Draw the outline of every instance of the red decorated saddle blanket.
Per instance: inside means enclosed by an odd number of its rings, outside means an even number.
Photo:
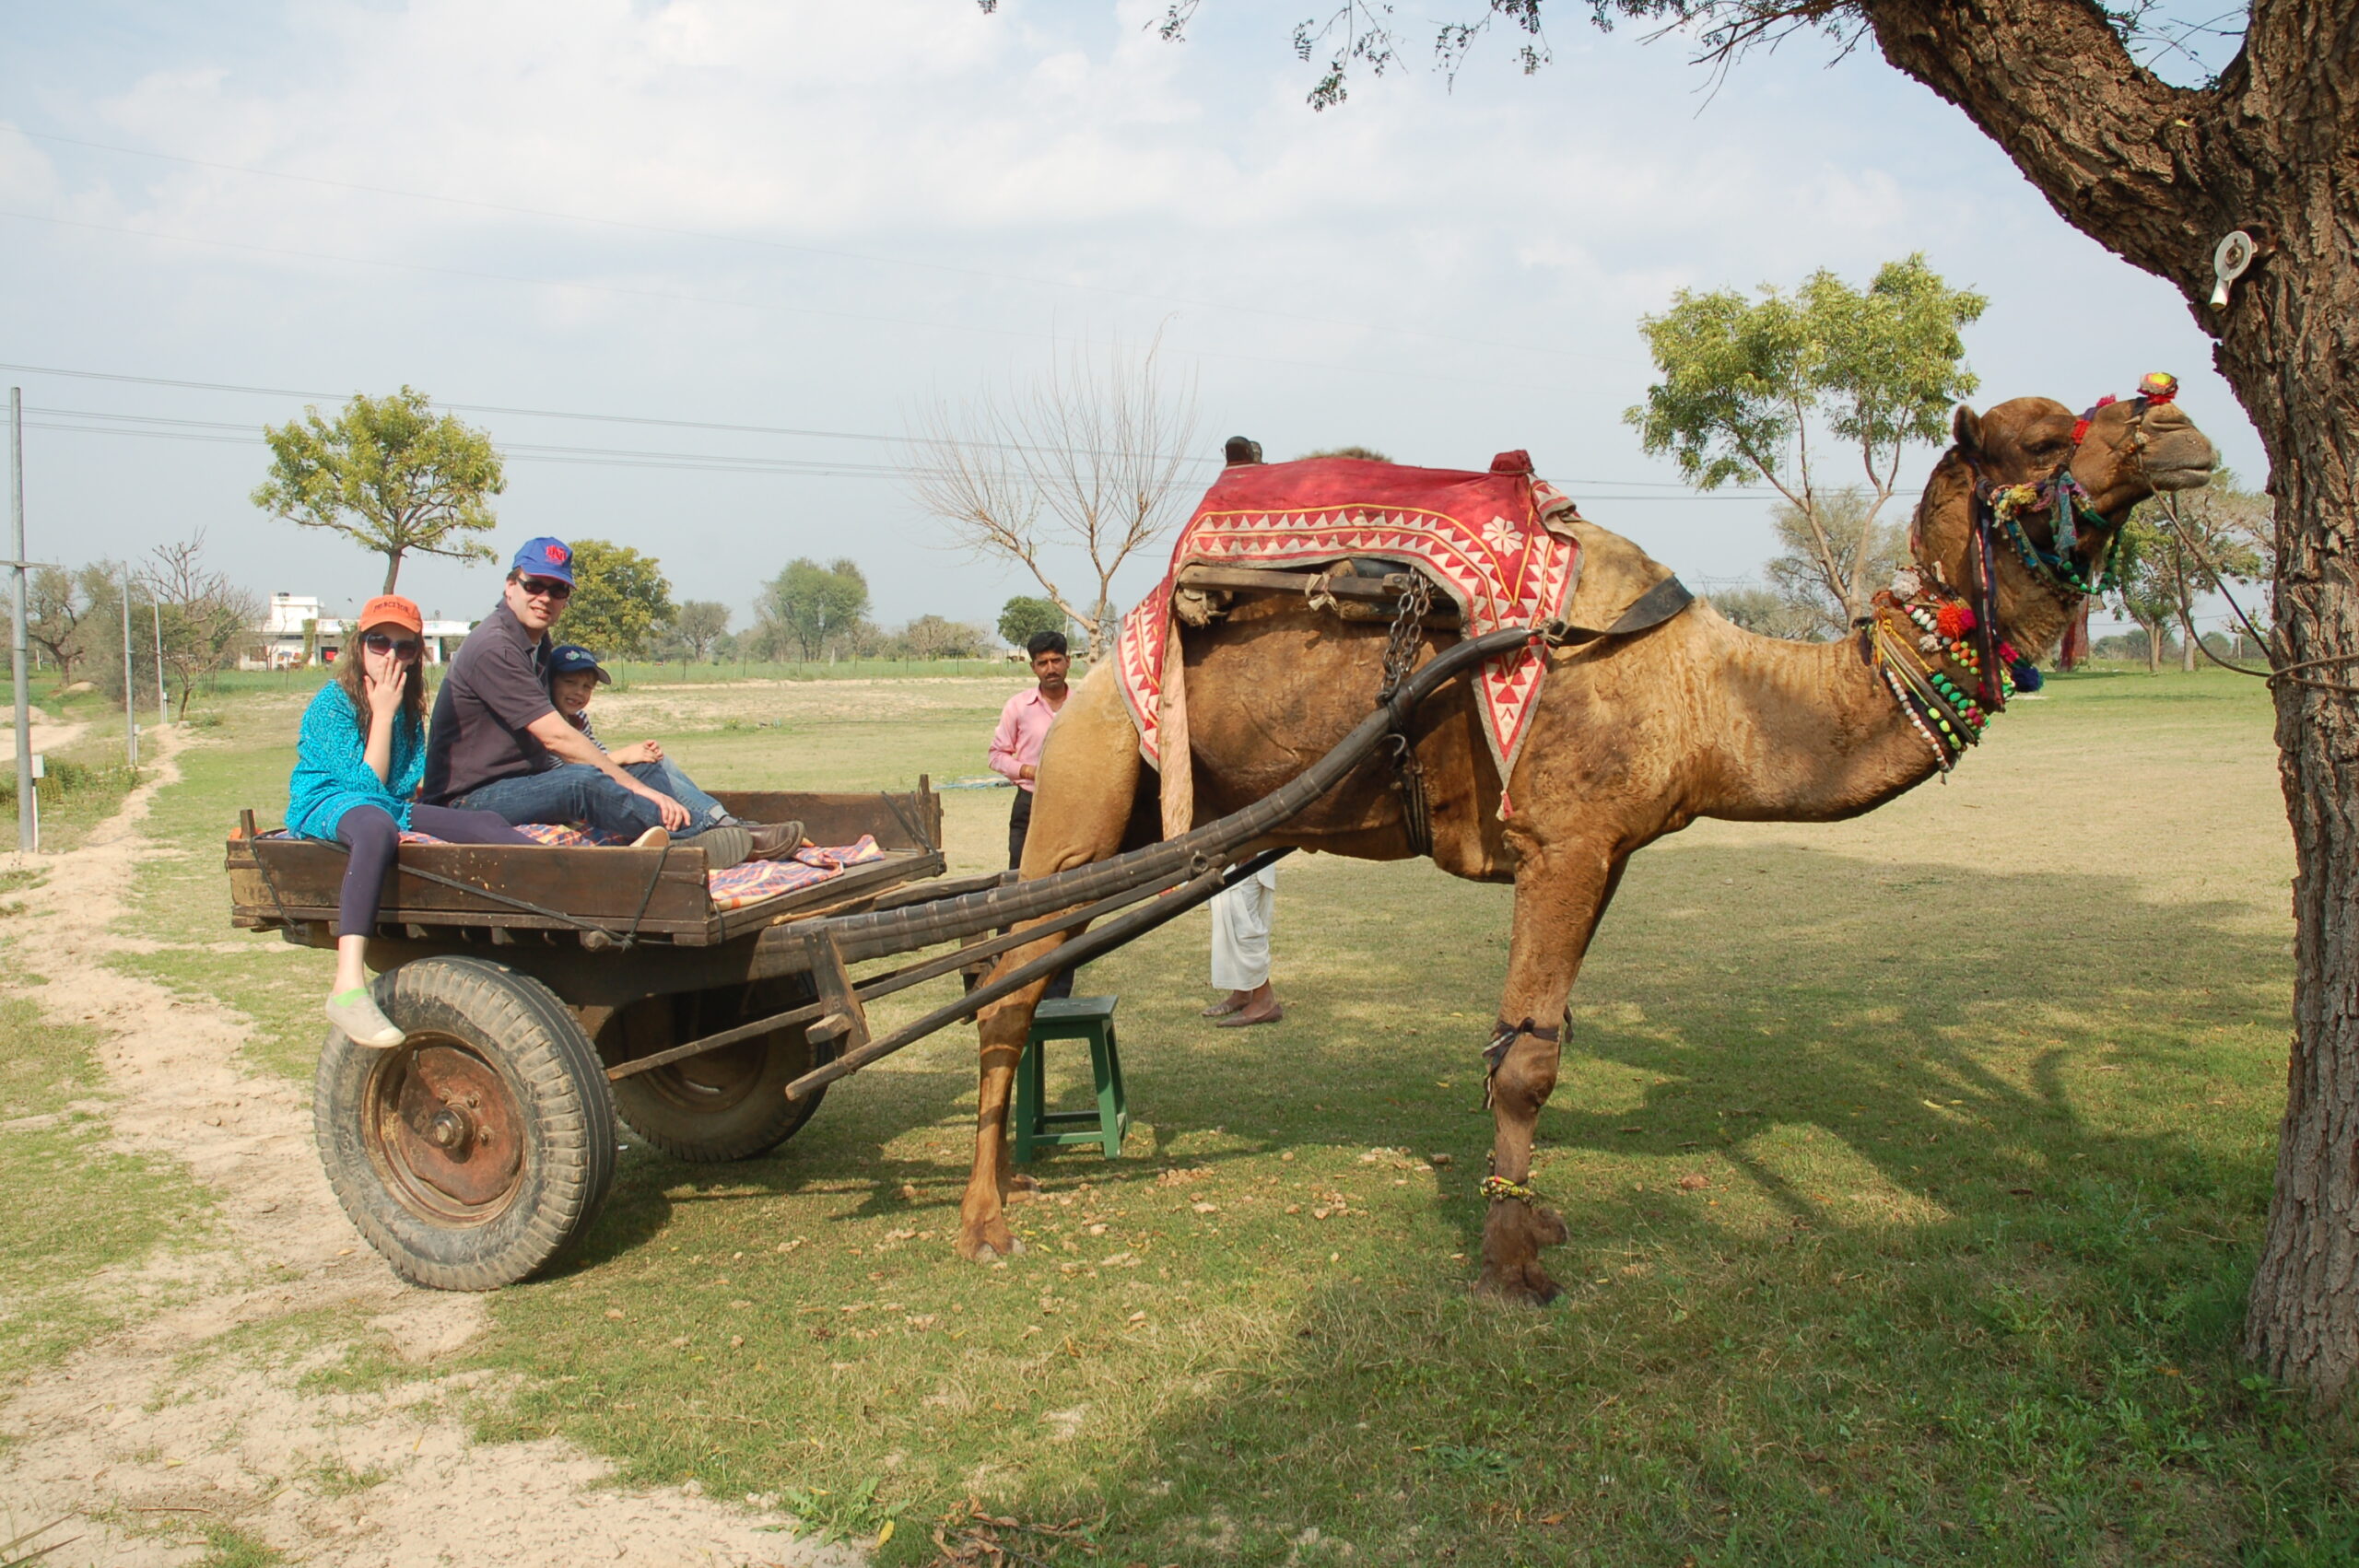
[[[1528,457],[1519,451],[1500,454],[1488,473],[1438,470],[1340,458],[1229,467],[1215,483],[1179,537],[1166,579],[1121,621],[1116,649],[1120,682],[1146,760],[1159,769],[1171,601],[1180,569],[1192,565],[1273,568],[1367,556],[1403,560],[1418,568],[1459,607],[1466,637],[1477,637],[1509,626],[1537,627],[1568,614],[1579,574],[1580,549],[1569,525],[1577,514],[1570,499],[1532,474]],[[1509,778],[1546,671],[1545,656],[1529,648],[1484,662],[1477,682],[1485,734],[1503,781]]]

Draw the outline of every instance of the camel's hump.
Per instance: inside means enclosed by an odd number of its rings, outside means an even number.
[[[1573,626],[1596,628],[1611,626],[1628,607],[1656,584],[1675,575],[1627,539],[1584,519],[1575,518],[1570,526],[1582,549],[1580,573],[1568,619]]]

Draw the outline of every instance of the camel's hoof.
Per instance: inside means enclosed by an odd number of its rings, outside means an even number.
[[[1534,1244],[1541,1246],[1551,1246],[1564,1244],[1569,1240],[1569,1229],[1560,1212],[1552,1209],[1538,1209],[1533,1211]]]
[[[957,1254],[969,1261],[990,1263],[1019,1255],[1025,1250],[1024,1244],[1003,1225],[984,1228],[974,1235],[962,1235],[957,1245]]]
[[[1549,1305],[1562,1295],[1561,1288],[1543,1271],[1532,1265],[1520,1270],[1496,1274],[1486,1270],[1476,1288],[1479,1294],[1506,1303],[1539,1307]]]
[[[1004,1200],[1011,1202],[1030,1199],[1040,1192],[1040,1184],[1037,1178],[1027,1174],[1015,1174],[1008,1182]]]

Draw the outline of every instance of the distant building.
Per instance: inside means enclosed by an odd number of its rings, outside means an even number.
[[[322,601],[315,596],[273,593],[258,635],[259,656],[241,661],[241,668],[283,670],[334,663],[346,648],[350,633],[346,618],[323,614]],[[472,628],[471,621],[429,618],[424,622],[423,639],[427,663],[443,664]]]

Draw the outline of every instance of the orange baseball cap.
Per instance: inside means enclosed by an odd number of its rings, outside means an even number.
[[[374,626],[391,624],[404,627],[415,634],[422,634],[422,614],[413,601],[399,595],[381,595],[370,600],[362,609],[357,620],[357,626],[363,630]]]

